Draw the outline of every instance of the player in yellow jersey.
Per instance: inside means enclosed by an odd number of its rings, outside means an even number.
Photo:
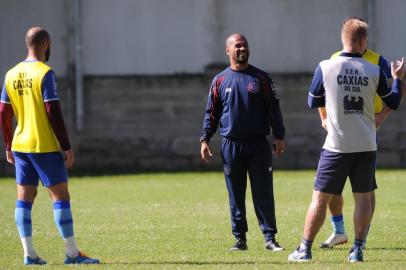
[[[51,40],[47,31],[39,27],[34,27],[28,30],[25,39],[28,51],[27,58],[8,71],[5,78],[0,100],[0,123],[3,133],[5,144],[7,161],[15,165],[17,189],[17,198],[15,212],[15,220],[24,251],[24,265],[46,264],[47,262],[38,256],[33,246],[32,239],[31,209],[36,196],[39,179],[47,189],[53,201],[54,215],[54,221],[65,243],[66,255],[65,264],[79,263],[90,264],[99,263],[99,260],[90,258],[79,251],[74,235],[73,222],[70,206],[70,195],[68,189],[68,178],[66,168],[72,167],[74,160],[74,153],[71,147],[65,126],[59,102],[55,75],[51,68],[44,63],[50,58]],[[12,120],[14,114],[17,124],[13,137],[12,132]],[[59,148],[63,149],[66,157],[65,162]]]
[[[344,202],[342,195],[334,195],[329,204],[329,209],[331,213],[331,222],[333,226],[333,233],[319,246],[322,248],[330,248],[340,244],[347,243],[348,239],[344,226],[344,221],[342,211]],[[362,56],[365,60],[373,64],[379,65],[387,77],[389,84],[392,80],[391,69],[387,60],[381,55],[366,47]],[[392,111],[392,110],[385,106],[381,98],[376,93],[374,101],[375,119],[376,128],[379,128]],[[326,128],[326,123],[327,113],[324,107],[319,109],[319,113],[323,128]],[[375,209],[375,194],[374,190],[371,194],[372,216]],[[406,93],[405,84],[403,81],[401,86],[403,94]],[[331,58],[337,57],[342,51],[338,51],[331,56]],[[357,17],[349,17],[349,19],[353,18],[366,22],[362,19]],[[366,241],[364,241],[363,248],[365,248]],[[375,183],[375,188],[377,188],[376,181]]]

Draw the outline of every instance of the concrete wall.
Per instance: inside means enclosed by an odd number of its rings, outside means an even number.
[[[375,49],[381,53],[389,59],[397,59],[406,55],[406,31],[402,30],[405,23],[397,20],[400,18],[404,17],[404,12],[406,8],[406,1],[400,0],[392,0],[388,1],[380,0],[375,0],[376,2],[375,24],[374,39]]]
[[[406,39],[406,32],[399,29],[404,23],[402,11],[406,9],[406,1],[398,0],[308,0],[304,1],[292,0],[176,0],[169,1],[153,0],[87,0],[81,1],[81,27],[84,73],[90,75],[114,75],[194,73],[204,72],[207,66],[227,62],[224,52],[224,39],[232,32],[242,32],[249,38],[252,54],[252,61],[260,68],[273,72],[312,72],[319,61],[341,47],[339,34],[342,20],[349,15],[356,15],[369,18],[373,27],[370,34],[374,47],[390,58],[397,57],[406,54],[403,45]],[[73,0],[1,0],[0,8],[3,14],[0,18],[0,32],[4,38],[0,44],[0,73],[4,74],[7,69],[25,56],[24,35],[29,26],[38,25],[45,27],[50,31],[54,44],[50,63],[60,77],[67,77],[73,57]],[[371,15],[367,13],[370,3],[375,3],[375,13]]]
[[[221,169],[219,154],[219,135],[213,139],[215,159],[211,166],[205,166],[200,161],[198,144],[209,85],[214,74],[210,67],[226,61],[223,50],[225,35],[236,31],[245,33],[249,39],[252,52],[251,63],[272,73],[280,94],[287,133],[286,138],[287,150],[284,156],[274,162],[277,168],[315,168],[325,135],[320,126],[317,112],[306,108],[307,89],[317,62],[339,48],[339,32],[342,19],[349,15],[367,16],[366,3],[371,1],[295,0],[221,0],[178,0],[170,1],[90,0],[82,1],[82,26],[85,106],[84,129],[78,133],[75,128],[75,93],[72,79],[73,57],[72,0],[2,0],[0,6],[4,14],[0,19],[0,31],[4,39],[0,44],[0,70],[2,74],[12,65],[25,56],[24,33],[30,25],[42,25],[51,32],[53,43],[51,64],[57,72],[64,113],[73,145],[77,155],[76,172],[109,173],[120,171]],[[371,34],[371,42],[388,58],[398,57],[404,54],[404,47],[396,44],[404,44],[406,33],[398,27],[403,24],[401,11],[406,7],[406,2],[401,0],[375,0],[377,13],[372,19],[375,30]],[[378,165],[382,167],[406,167],[406,122],[404,118],[406,106],[402,106],[379,131],[380,148]],[[0,154],[0,174],[12,174],[13,168],[4,163],[4,154]]]
[[[50,63],[59,76],[65,76],[67,71],[68,59],[68,27],[69,13],[68,2],[65,0],[61,1],[43,0],[33,1],[35,0],[2,0],[0,3],[0,10],[2,14],[0,21],[0,31],[1,35],[0,50],[0,74],[2,83],[5,74],[7,70],[18,62],[24,60],[26,56],[25,35],[28,29],[33,26],[41,26],[47,29],[51,34],[53,46]]]
[[[70,131],[77,157],[76,171],[106,173],[129,171],[167,170],[171,171],[182,170],[221,169],[220,150],[220,135],[216,135],[212,142],[215,158],[210,166],[203,165],[200,160],[199,152],[200,148],[199,139],[202,125],[203,115],[212,74],[160,76],[125,76],[121,77],[111,76],[90,76],[85,78],[86,104],[84,130],[76,133],[72,127]],[[287,150],[283,156],[275,161],[276,168],[316,168],[320,150],[325,138],[325,131],[321,128],[317,111],[307,108],[307,89],[313,77],[309,74],[277,74],[272,76],[279,91],[286,129],[286,140]],[[406,110],[404,104],[399,111],[395,112],[378,132],[379,142],[378,167],[406,167],[406,124],[404,117]],[[69,112],[69,92],[63,90],[65,114]],[[67,122],[72,123],[73,119],[68,117]]]
[[[199,140],[208,90],[213,74],[184,75],[170,76],[85,76],[85,107],[84,130],[80,132],[75,131],[73,113],[74,100],[68,83],[64,80],[59,80],[59,87],[62,98],[63,108],[77,160],[74,171],[85,173],[105,173],[162,170],[174,171],[181,170],[221,169],[221,162],[219,154],[220,144],[220,137],[218,133],[211,142],[215,157],[212,164],[208,166],[201,164],[199,153],[200,147]],[[275,168],[316,168],[320,149],[324,141],[325,133],[321,127],[317,111],[310,110],[307,106],[307,90],[312,78],[311,74],[277,74],[272,76],[279,91],[286,129],[286,142],[287,150],[283,156],[275,161]],[[395,112],[378,132],[379,142],[378,167],[406,167],[406,122],[404,118],[406,107],[403,103],[399,111]],[[0,165],[1,174],[12,174],[13,168],[2,161]],[[0,159],[4,159],[3,153]]]
[[[279,72],[311,71],[318,61],[340,47],[339,32],[343,18],[351,14],[366,15],[364,1],[322,1],[316,0],[304,1],[290,0],[280,1],[258,0],[252,1],[236,0],[210,1],[193,0],[178,0],[175,7],[172,1],[151,0],[147,1],[120,1],[121,5],[111,0],[85,1],[83,7],[84,18],[83,25],[85,74],[169,74],[177,72],[201,72],[210,64],[227,61],[224,54],[224,41],[227,35],[236,32],[245,33],[250,41],[253,61],[263,69]],[[101,65],[102,61],[110,64]],[[97,13],[98,16],[88,16]]]

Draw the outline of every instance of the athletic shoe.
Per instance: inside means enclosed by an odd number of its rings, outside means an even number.
[[[34,258],[34,259],[27,256],[27,257],[24,258],[24,265],[42,265],[47,264],[47,261],[46,261],[38,256],[39,257]]]
[[[272,239],[265,242],[265,249],[267,250],[276,251],[274,252],[280,251],[284,250],[283,249],[275,239]]]
[[[293,250],[295,251],[289,255],[288,260],[288,261],[299,262],[307,262],[311,260],[312,258],[311,250],[309,249],[304,250],[300,250],[300,246],[296,248],[298,249]]]
[[[339,234],[332,233],[328,239],[320,245],[320,248],[333,248],[334,246],[342,244],[347,243],[348,239],[348,238],[346,234],[347,233]]]
[[[66,256],[66,259],[64,260],[64,264],[98,264],[101,262],[97,259],[91,258],[85,255],[84,253],[80,252],[79,252],[78,256],[73,258]]]
[[[230,248],[230,251],[243,251],[248,249],[248,247],[246,242],[247,241],[239,238],[237,238],[237,240],[235,244]]]
[[[362,249],[360,248],[352,248],[350,251],[348,258],[348,260],[350,263],[357,262],[362,262],[363,260],[363,256]]]

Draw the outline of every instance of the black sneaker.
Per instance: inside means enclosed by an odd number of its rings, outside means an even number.
[[[265,249],[267,250],[276,251],[274,252],[280,251],[284,250],[283,249],[275,239],[272,239],[265,242]]]
[[[248,247],[246,241],[246,240],[238,238],[237,239],[237,240],[235,244],[230,248],[230,251],[243,251],[248,249]]]

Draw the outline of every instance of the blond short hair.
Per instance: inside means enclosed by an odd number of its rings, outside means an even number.
[[[367,38],[368,24],[363,20],[359,18],[355,17],[348,17],[344,22],[342,28],[341,34],[343,42],[353,44],[359,43],[363,39]]]

